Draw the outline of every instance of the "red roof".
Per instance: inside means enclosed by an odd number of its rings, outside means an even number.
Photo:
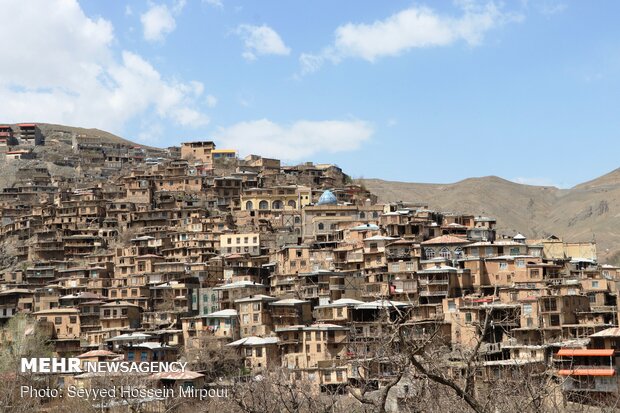
[[[33,123],[24,123],[23,124],[19,124],[17,125],[21,128],[28,127],[34,127],[37,125]]]
[[[581,356],[585,357],[590,356],[613,356],[616,350],[612,349],[571,349],[567,348],[565,349],[560,349],[556,355],[559,356],[565,356],[570,357]]]
[[[593,369],[588,369],[566,370],[560,370],[558,375],[567,376],[611,376],[615,375],[615,371],[613,368],[603,369],[597,369],[591,368]]]

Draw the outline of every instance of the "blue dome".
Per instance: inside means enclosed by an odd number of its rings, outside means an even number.
[[[333,205],[337,204],[337,198],[331,191],[327,190],[323,192],[318,201],[317,205]]]

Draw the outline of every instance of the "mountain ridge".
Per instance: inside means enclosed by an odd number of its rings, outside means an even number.
[[[520,232],[531,238],[539,238],[551,235],[556,235],[568,241],[597,241],[601,258],[614,262],[620,263],[620,202],[620,167],[604,175],[566,189],[562,189],[552,186],[542,186],[517,183],[494,175],[468,178],[452,183],[439,184],[433,183],[398,182],[378,179],[360,179],[366,188],[378,196],[379,201],[384,202],[402,201],[423,203],[434,209],[446,212],[463,213],[492,216],[498,220],[498,230],[510,235]]]

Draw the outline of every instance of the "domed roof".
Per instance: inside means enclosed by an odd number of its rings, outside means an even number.
[[[319,199],[317,205],[332,205],[337,204],[337,199],[335,195],[329,190],[325,190]]]

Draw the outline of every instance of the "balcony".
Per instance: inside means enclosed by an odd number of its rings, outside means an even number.
[[[580,376],[578,378],[570,377],[565,380],[562,386],[563,391],[592,392],[617,392],[618,390],[617,378],[615,377]]]
[[[420,285],[447,285],[449,284],[449,280],[447,279],[419,279],[418,281]]]
[[[482,343],[480,349],[480,353],[482,354],[486,354],[497,353],[502,351],[501,343]]]
[[[420,296],[426,296],[424,297],[435,296],[447,296],[448,294],[448,290],[424,290],[419,292]]]
[[[591,312],[605,312],[614,313],[618,310],[616,306],[608,305],[599,306],[595,305],[590,306]]]

